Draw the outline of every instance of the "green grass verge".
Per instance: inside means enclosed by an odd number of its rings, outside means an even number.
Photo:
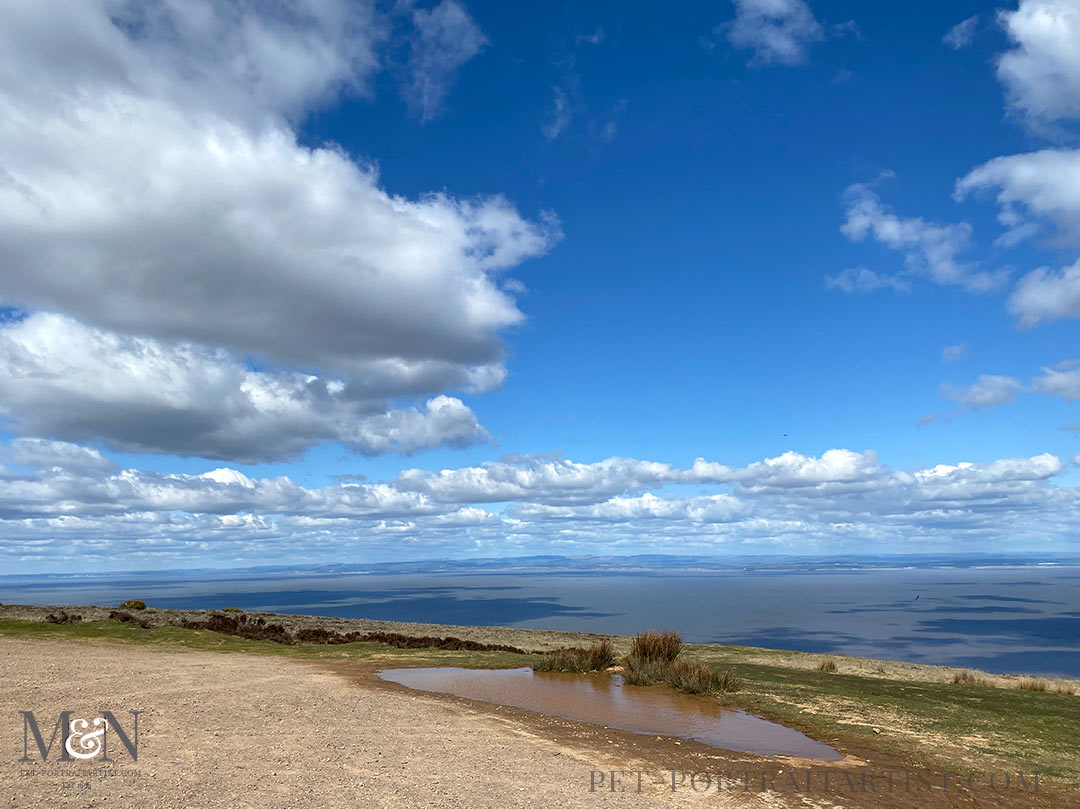
[[[742,689],[732,700],[750,711],[798,729],[820,740],[847,739],[864,743],[867,748],[903,756],[927,767],[966,772],[989,769],[1043,773],[1065,789],[1080,789],[1080,740],[1075,729],[1080,727],[1080,697],[1003,688],[899,680],[760,664],[739,664],[727,650],[714,655],[704,648],[695,650],[694,657],[718,667],[731,667],[742,680]]]

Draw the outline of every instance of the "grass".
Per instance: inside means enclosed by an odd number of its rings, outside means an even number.
[[[655,631],[647,631],[635,635],[632,639],[629,657],[644,661],[657,661],[670,663],[676,660],[682,649],[683,644],[681,636],[678,632],[670,631],[659,632]]]
[[[596,642],[586,649],[578,647],[555,650],[545,654],[532,664],[533,670],[545,672],[568,672],[583,673],[603,670],[611,666],[615,659],[614,647],[610,640],[605,639]]]
[[[952,679],[953,684],[968,685],[982,687],[993,687],[992,682],[986,678],[979,675],[975,672],[965,670],[956,673]]]
[[[825,658],[819,662],[817,669],[819,671],[827,673],[835,673],[838,669],[836,662],[833,659]]]
[[[1049,684],[1044,680],[1036,678],[1022,678],[1019,682],[1017,687],[1022,690],[1037,692],[1045,692],[1048,690]]]
[[[748,711],[785,724],[822,741],[844,740],[905,757],[923,767],[1041,772],[1062,788],[1080,789],[1080,746],[1074,729],[1080,726],[1080,699],[1067,693],[1035,692],[1012,688],[959,687],[948,680],[933,682],[889,678],[868,674],[826,673],[796,662],[805,659],[781,651],[774,654],[758,649],[705,645],[689,647],[691,657],[716,666],[728,665],[743,683],[734,701]],[[777,661],[773,664],[740,662],[747,659]]]
[[[720,671],[707,663],[678,658],[683,648],[681,636],[676,632],[644,632],[632,637],[629,655],[624,660],[624,682],[629,685],[648,685],[663,684],[680,691],[698,695],[715,695],[737,691],[741,681],[730,668]]]

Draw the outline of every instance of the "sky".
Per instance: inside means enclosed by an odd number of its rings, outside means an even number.
[[[0,556],[7,574],[559,554],[849,554],[954,551],[1075,552],[1080,546],[1080,413],[1080,1],[874,3],[766,0],[658,5],[631,1],[589,4],[314,0],[88,0],[57,13],[50,3],[5,1],[0,63]]]

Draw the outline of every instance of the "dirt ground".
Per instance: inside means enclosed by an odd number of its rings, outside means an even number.
[[[757,807],[947,807],[1078,806],[1071,796],[1026,795],[907,795],[798,793],[704,787],[702,777],[671,790],[669,771],[809,772],[815,763],[763,759],[665,738],[643,736],[454,698],[420,694],[377,680],[371,663],[298,661],[278,657],[167,650],[89,642],[0,638],[0,793],[4,807],[138,807],[142,808],[274,807],[626,807],[734,806]],[[130,736],[130,710],[140,710],[138,760],[134,762],[112,735],[109,749],[117,775],[100,774],[101,760],[56,762],[59,744],[44,764],[30,735],[30,762],[23,762],[25,720],[19,711],[33,711],[46,744],[63,709],[88,718],[110,709]],[[856,774],[867,769],[899,768],[902,763],[852,754],[837,769]],[[594,771],[626,771],[613,793],[608,775],[593,791]],[[645,773],[639,793],[637,772]]]

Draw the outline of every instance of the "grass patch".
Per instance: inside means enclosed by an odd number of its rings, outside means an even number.
[[[140,600],[127,600],[117,606],[120,610],[145,610],[147,607],[144,601]]]
[[[838,669],[836,662],[829,658],[824,658],[819,663],[817,667],[817,671],[828,673],[836,673]]]
[[[965,670],[954,674],[952,682],[956,684],[984,687],[994,687],[994,684],[988,679],[980,676],[974,672]]]
[[[1022,690],[1037,692],[1046,692],[1049,686],[1045,680],[1037,678],[1023,678],[1018,682],[1017,687]]]
[[[604,670],[613,664],[615,659],[614,647],[610,640],[604,639],[594,643],[588,648],[569,648],[556,650],[543,655],[531,666],[535,671],[548,672],[570,672],[581,673]]]
[[[740,686],[740,678],[729,668],[719,672],[714,666],[697,660],[678,659],[683,647],[681,636],[676,632],[643,632],[632,638],[630,654],[625,658],[624,682],[629,685],[648,685],[663,684],[680,691],[700,695],[714,695],[736,691]]]
[[[910,681],[842,673],[830,673],[783,664],[739,663],[740,654],[725,646],[693,646],[687,651],[697,660],[730,666],[743,683],[733,702],[746,710],[797,729],[821,741],[853,740],[870,748],[907,758],[914,766],[962,771],[983,770],[1040,772],[1061,788],[1080,789],[1080,747],[1074,729],[1080,726],[1080,699],[1068,694],[1023,691],[1017,688],[960,688],[950,682]]]
[[[629,656],[642,661],[657,661],[670,663],[676,660],[682,650],[683,643],[681,636],[678,632],[670,631],[659,632],[655,631],[647,631],[635,635],[632,640]]]

